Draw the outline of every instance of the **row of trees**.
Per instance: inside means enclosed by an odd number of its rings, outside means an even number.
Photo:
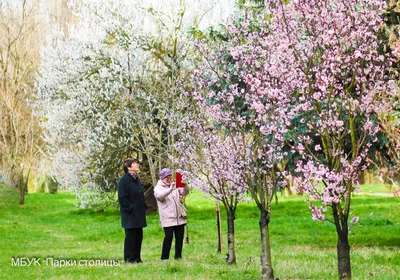
[[[207,47],[200,43],[200,50],[204,55],[204,63],[197,68],[193,75],[192,89],[187,90],[206,120],[201,123],[194,119],[191,125],[194,139],[202,139],[199,155],[199,141],[193,143],[184,138],[180,144],[182,154],[181,165],[187,164],[187,176],[206,192],[211,192],[224,203],[228,214],[228,230],[233,234],[232,218],[236,207],[237,199],[244,190],[249,191],[260,210],[260,232],[262,248],[261,262],[263,279],[274,279],[270,249],[269,224],[271,217],[271,202],[274,194],[294,177],[295,187],[307,194],[309,207],[315,220],[327,220],[335,225],[338,238],[337,246],[339,279],[351,279],[350,248],[348,237],[350,223],[355,223],[359,217],[349,220],[352,192],[358,187],[358,174],[367,168],[367,159],[372,145],[376,142],[379,129],[379,117],[392,109],[391,104],[395,97],[395,84],[388,75],[389,59],[381,51],[382,41],[378,39],[385,3],[381,1],[300,1],[266,1],[267,21],[244,19],[229,24],[220,36],[221,42],[207,54]],[[199,158],[208,162],[200,167],[212,170],[199,172]],[[294,164],[296,170],[287,170],[288,166]],[[202,173],[211,174],[212,180],[207,176],[198,176]],[[228,238],[228,246],[232,246],[232,238]],[[227,259],[234,260],[234,254]]]
[[[325,1],[237,1],[242,10],[228,23],[206,30],[206,26],[215,25],[234,12],[229,1],[171,1],[167,4],[154,1],[113,1],[99,0],[86,3],[70,1],[67,16],[74,15],[72,26],[53,29],[39,61],[25,58],[20,61],[35,61],[39,71],[37,87],[33,88],[35,77],[30,78],[30,96],[18,94],[26,104],[17,111],[30,113],[19,120],[33,120],[31,128],[37,127],[35,137],[27,138],[38,143],[22,142],[25,146],[35,150],[22,160],[20,156],[4,162],[1,169],[6,171],[7,162],[28,164],[39,151],[52,161],[52,172],[62,184],[76,190],[79,206],[102,209],[115,202],[116,183],[120,175],[122,159],[132,156],[141,159],[147,188],[155,184],[158,170],[165,165],[180,168],[191,184],[221,201],[227,213],[228,225],[228,264],[235,263],[234,222],[237,204],[243,200],[243,193],[249,192],[260,210],[261,265],[263,279],[274,279],[270,248],[269,225],[271,217],[271,202],[275,194],[294,179],[296,187],[307,194],[309,207],[314,219],[331,221],[336,227],[339,277],[345,279],[351,278],[349,237],[351,194],[358,185],[358,172],[365,169],[377,142],[380,125],[393,123],[385,112],[394,112],[391,107],[396,85],[389,81],[389,49],[385,51],[381,39],[385,2],[377,0]],[[9,136],[15,117],[9,115],[10,125],[4,128],[0,144],[5,148],[6,139],[26,139]],[[1,160],[14,154],[2,149]],[[29,174],[26,167],[22,166],[23,174]],[[13,141],[7,147],[18,147]],[[12,5],[10,9],[2,18],[11,14]],[[7,77],[2,84],[13,80]]]

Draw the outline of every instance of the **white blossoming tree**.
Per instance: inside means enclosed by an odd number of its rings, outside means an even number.
[[[152,1],[144,3],[137,1],[104,1],[98,0],[85,5],[77,4],[73,7],[78,21],[77,25],[69,30],[69,37],[57,32],[53,33],[52,42],[42,53],[41,75],[38,87],[40,98],[39,104],[46,119],[47,141],[53,148],[54,163],[64,185],[76,187],[82,206],[91,205],[104,209],[104,202],[114,202],[114,194],[122,160],[129,156],[139,157],[146,172],[142,175],[147,183],[155,184],[158,171],[162,166],[170,163],[168,155],[174,153],[173,144],[179,135],[180,124],[188,118],[190,110],[185,98],[178,89],[176,83],[177,79],[184,80],[192,65],[193,54],[186,42],[186,29],[192,25],[200,26],[207,15],[222,16],[208,11],[215,5],[214,0],[204,3],[200,1],[189,4],[184,1],[172,1],[167,5]]]

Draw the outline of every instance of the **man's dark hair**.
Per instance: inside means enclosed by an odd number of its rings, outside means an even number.
[[[129,172],[128,171],[128,166],[129,168],[132,164],[133,163],[137,163],[139,162],[135,159],[131,158],[130,159],[126,159],[124,162],[123,167],[125,173]]]

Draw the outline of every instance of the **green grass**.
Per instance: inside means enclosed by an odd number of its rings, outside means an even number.
[[[194,190],[187,198],[189,214],[189,244],[184,244],[183,260],[163,262],[159,260],[163,236],[163,232],[159,225],[157,212],[150,214],[147,219],[149,225],[144,231],[144,236],[142,253],[143,264],[126,265],[122,263],[118,266],[78,266],[79,260],[122,260],[124,232],[120,225],[119,210],[109,209],[102,213],[81,210],[74,207],[74,194],[67,192],[60,192],[54,195],[43,193],[27,194],[25,205],[20,206],[18,193],[10,188],[0,185],[0,279],[7,279],[161,279],[259,279],[261,274],[260,261],[260,246],[258,222],[259,210],[252,204],[240,204],[237,211],[235,232],[236,238],[237,265],[225,265],[226,237],[224,233],[223,254],[217,254],[217,238],[214,201],[203,199],[203,195]],[[279,203],[273,205],[272,219],[270,225],[273,264],[275,275],[281,279],[337,279],[336,238],[334,226],[330,223],[313,221],[303,198],[298,196],[279,197]],[[353,279],[399,279],[400,271],[400,217],[399,198],[377,196],[355,195],[353,199],[352,216],[360,216],[360,221],[351,230],[350,237]],[[12,257],[40,258],[40,266],[12,266]],[[76,260],[77,264],[60,267],[45,263],[48,256],[57,261]],[[223,220],[223,230],[226,234],[226,222]]]
[[[382,195],[390,195],[393,193],[393,189],[392,191],[388,189],[388,187],[383,184],[375,184],[371,183],[373,184],[365,184],[360,186],[360,191],[362,194],[369,195],[381,194]]]

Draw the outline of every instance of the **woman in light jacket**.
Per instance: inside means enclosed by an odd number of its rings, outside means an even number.
[[[180,196],[186,196],[189,192],[188,186],[186,184],[184,188],[176,188],[176,184],[172,182],[172,173],[170,169],[164,167],[159,174],[159,179],[160,179],[154,189],[154,195],[157,201],[159,212],[161,226],[163,227],[165,235],[162,248],[161,260],[168,260],[173,238],[173,234],[175,234],[175,259],[182,259],[182,251],[184,235],[184,227],[186,223],[186,217],[183,217],[180,205]]]

